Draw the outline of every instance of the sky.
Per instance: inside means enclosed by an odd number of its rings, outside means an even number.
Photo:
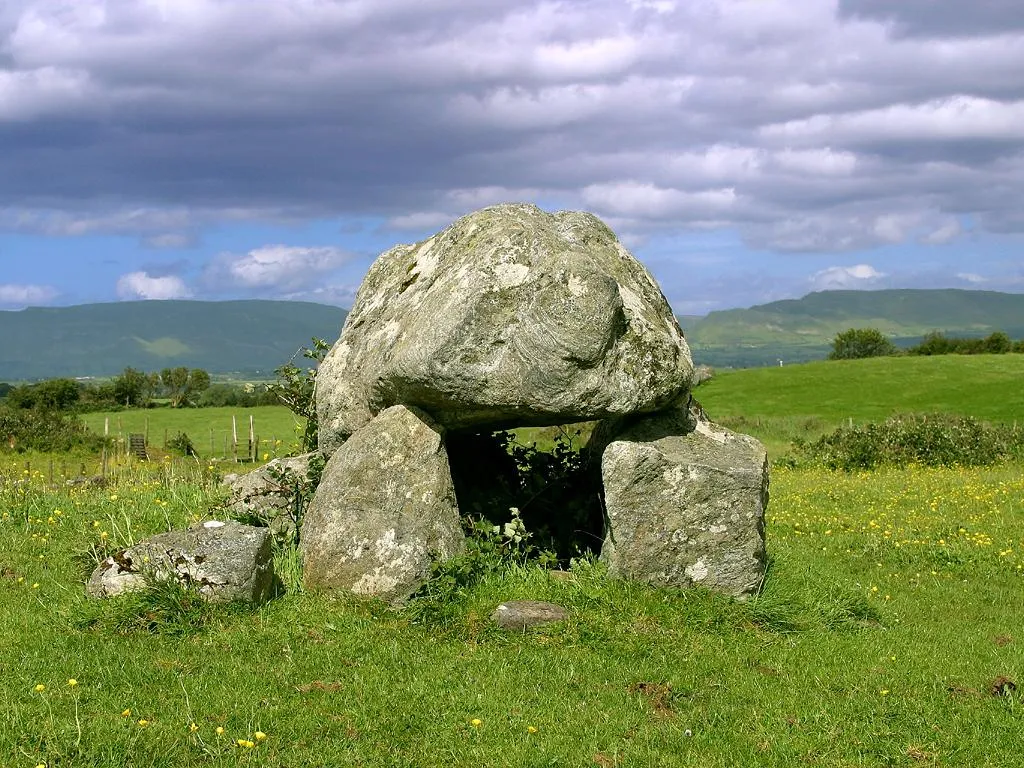
[[[600,215],[656,277],[677,314],[695,314],[798,297],[814,290],[953,287],[1024,292],[1024,9],[1019,0],[265,0],[0,0],[0,309],[142,299],[296,299],[348,306],[373,258],[394,244],[423,240],[467,212],[499,202],[530,201],[550,210],[581,209]]]

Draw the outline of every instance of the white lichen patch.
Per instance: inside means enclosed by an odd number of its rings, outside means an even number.
[[[429,278],[436,270],[440,260],[439,255],[433,247],[435,240],[431,238],[421,244],[414,254],[415,265],[409,274],[422,278]]]
[[[716,429],[713,423],[705,421],[698,421],[696,425],[696,431],[702,435],[714,440],[719,443],[724,444],[729,441],[730,436],[727,431],[720,429]]]
[[[688,566],[684,569],[685,575],[695,582],[699,582],[705,579],[709,574],[709,570],[707,566],[702,560],[698,560],[698,561]]]
[[[575,274],[570,274],[567,285],[568,291],[572,296],[578,298],[589,292],[585,281]]]
[[[530,270],[528,265],[517,263],[498,263],[494,269],[494,279],[495,281],[493,290],[505,289],[519,286],[525,284],[529,278]]]

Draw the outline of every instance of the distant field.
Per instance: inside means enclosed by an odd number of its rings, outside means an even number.
[[[904,357],[841,361],[823,361],[790,366],[720,372],[697,390],[697,397],[713,418],[740,416],[751,417],[813,417],[840,422],[852,417],[856,422],[884,419],[894,413],[939,411],[973,416],[981,419],[1004,422],[1024,419],[1024,355],[987,355],[969,356],[949,355],[933,357]]]
[[[990,422],[1024,423],[1024,355],[999,355],[915,357],[891,357],[844,361],[826,361],[776,367],[721,372],[694,392],[712,419],[754,435],[765,441],[774,456],[784,451],[794,437],[814,437],[845,424],[880,421],[896,413],[920,413],[939,412],[966,415]]]
[[[261,442],[260,453],[283,454],[293,451],[296,440],[296,417],[284,406],[262,406],[251,408],[236,408],[230,407],[177,409],[163,408],[90,413],[82,416],[88,427],[98,434],[103,434],[106,421],[111,436],[127,438],[130,433],[148,433],[149,445],[163,449],[165,438],[172,438],[183,432],[189,436],[198,454],[203,457],[229,457],[233,455],[233,440],[232,417],[234,417],[240,446],[239,450],[244,453],[248,444],[249,420],[252,415],[256,436]]]

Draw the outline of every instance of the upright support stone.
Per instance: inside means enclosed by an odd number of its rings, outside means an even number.
[[[398,405],[385,410],[351,436],[331,457],[300,529],[305,585],[309,588],[345,589],[360,595],[377,596],[393,602],[405,599],[429,577],[432,558],[446,559],[462,551],[464,540],[446,451],[441,430],[423,411]]]
[[[702,586],[741,598],[756,592],[765,574],[764,512],[768,501],[769,472],[766,451],[756,439],[729,431],[705,419],[698,406],[689,410],[684,407],[642,418],[609,443],[602,456],[602,477],[609,526],[601,555],[612,575],[662,586]]]

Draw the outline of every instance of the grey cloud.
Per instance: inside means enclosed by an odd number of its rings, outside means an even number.
[[[841,16],[874,19],[891,22],[898,34],[912,36],[977,36],[1024,30],[1024,19],[1019,0],[970,0],[970,2],[925,0],[839,0],[839,8]]]
[[[1024,22],[1009,22],[1005,5],[989,1],[968,14],[960,2],[829,2],[660,2],[500,0],[468,4],[460,0],[305,0],[259,4],[198,0],[157,6],[135,0],[121,2],[34,0],[0,10],[0,52],[11,64],[0,72],[0,228],[26,231],[135,233],[152,247],[188,247],[205,226],[225,219],[282,221],[334,216],[375,216],[396,230],[430,229],[477,206],[505,199],[528,199],[565,207],[585,207],[624,224],[638,243],[650,232],[736,227],[753,246],[786,251],[841,251],[907,240],[945,242],[949,216],[970,216],[982,230],[1024,232],[1024,173],[1013,174],[1024,162]],[[946,36],[959,25],[971,35]]]

